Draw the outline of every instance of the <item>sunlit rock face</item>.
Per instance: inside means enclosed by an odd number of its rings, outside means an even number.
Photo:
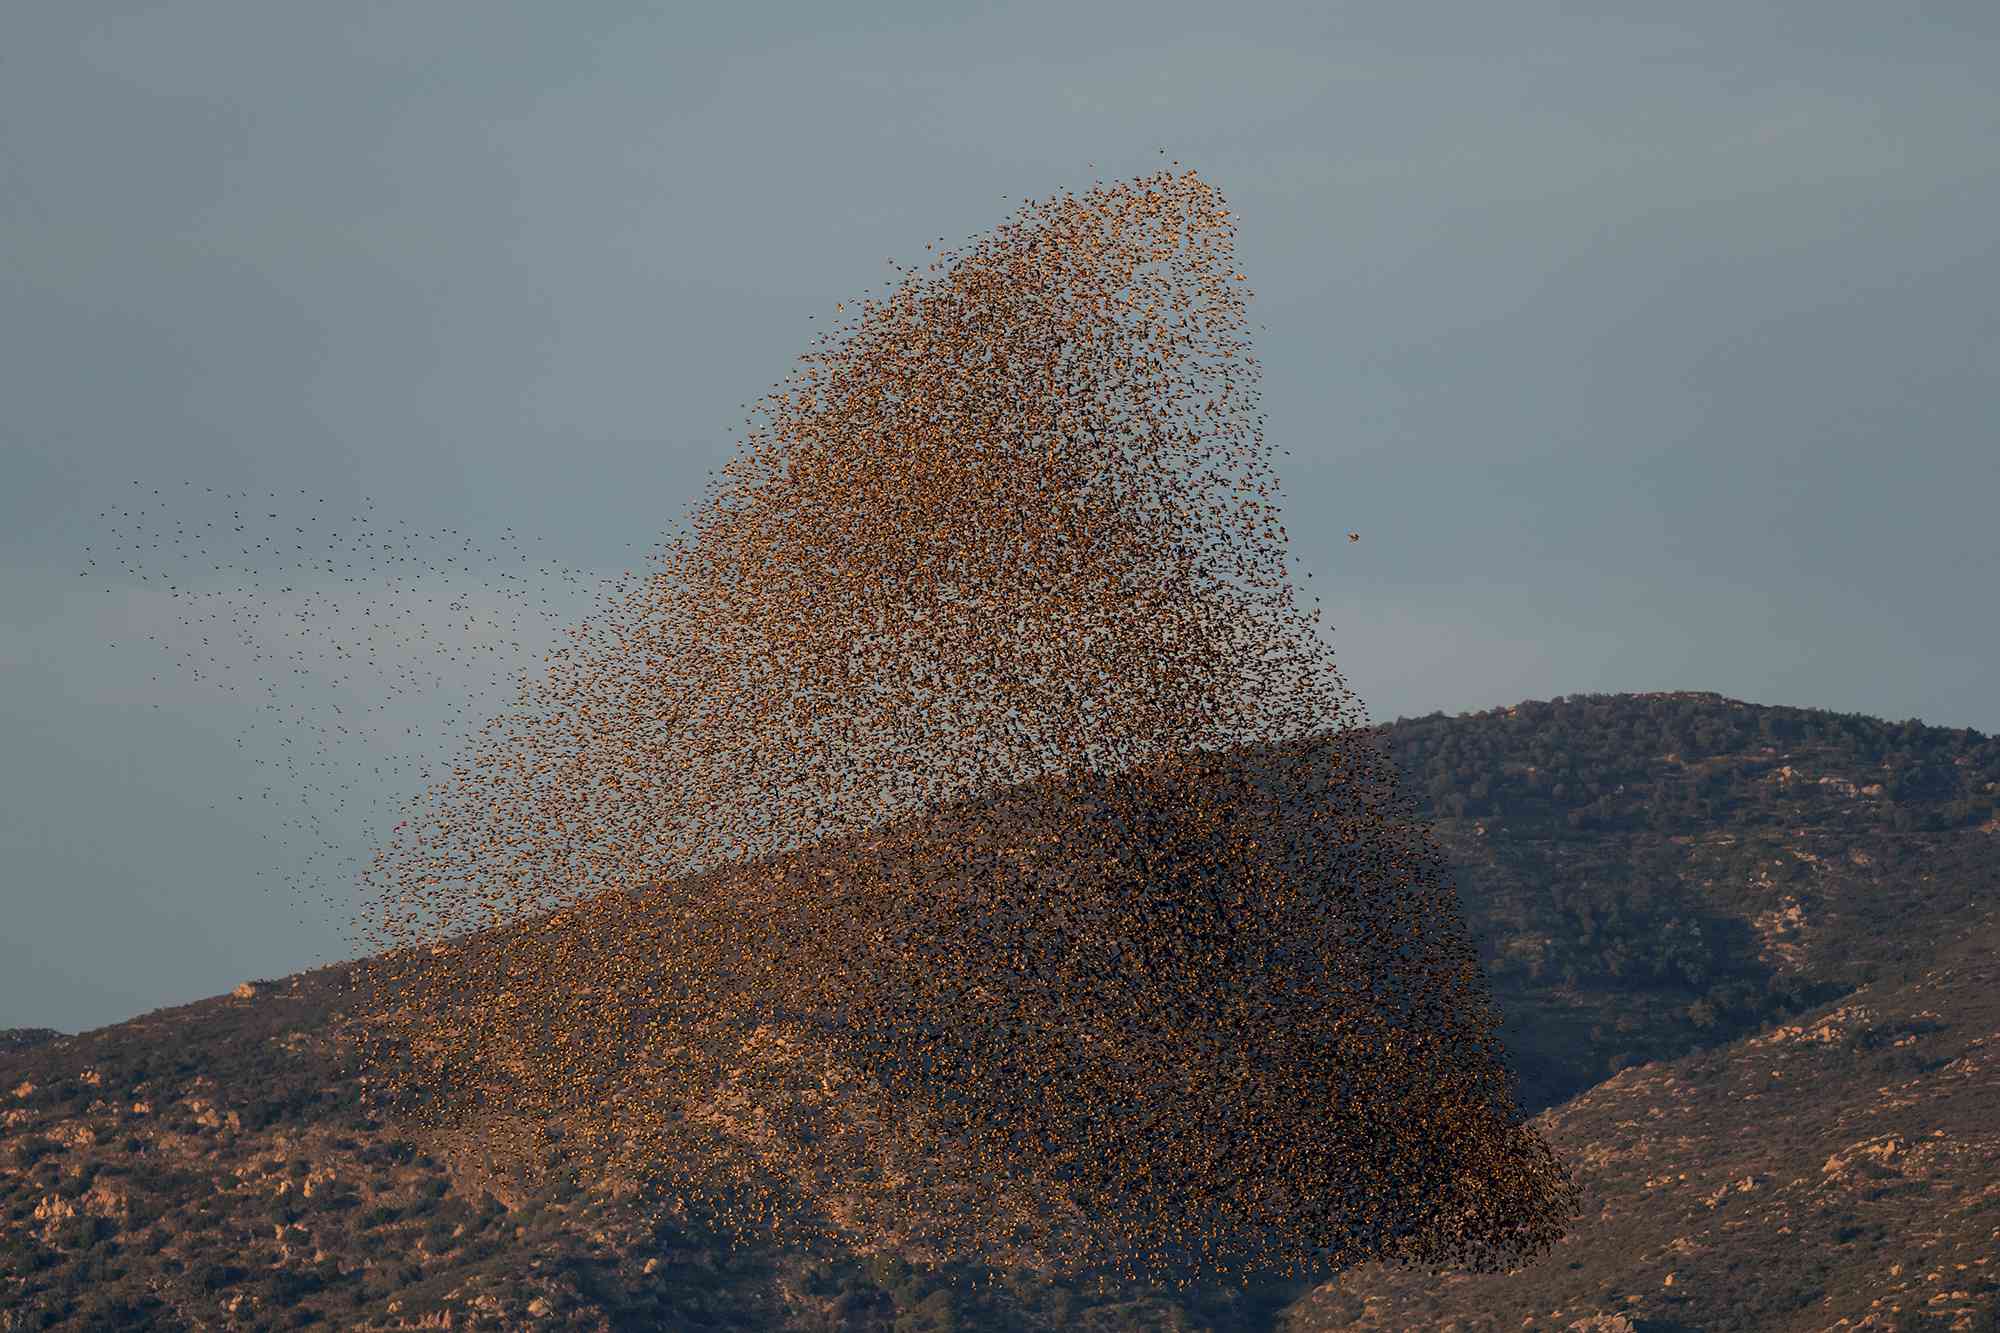
[[[1224,201],[1190,172],[1050,199],[869,303],[765,400],[747,442],[679,538],[550,664],[381,853],[368,925],[387,956],[370,971],[382,1076],[405,1105],[470,1134],[511,1125],[730,1225],[915,1254],[1174,1275],[1294,1273],[1384,1257],[1491,1268],[1523,1260],[1559,1236],[1576,1196],[1546,1146],[1516,1120],[1489,1001],[1442,865],[1289,582]]]

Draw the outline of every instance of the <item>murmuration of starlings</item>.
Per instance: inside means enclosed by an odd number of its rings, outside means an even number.
[[[380,954],[360,972],[376,1087],[441,1133],[589,1163],[595,1179],[748,1237],[1180,1282],[1297,1277],[1373,1260],[1490,1272],[1527,1262],[1558,1240],[1578,1204],[1576,1183],[1515,1109],[1493,1008],[1443,861],[1291,582],[1229,207],[1194,171],[1165,171],[1042,200],[850,308],[749,415],[745,444],[698,499],[688,523],[588,619],[386,842],[367,874],[363,928]]]

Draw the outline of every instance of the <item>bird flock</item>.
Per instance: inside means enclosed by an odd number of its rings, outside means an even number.
[[[182,483],[157,487],[137,483],[104,499],[80,573],[98,585],[87,596],[103,604],[109,660],[130,662],[141,643],[163,655],[179,681],[152,673],[152,707],[173,706],[188,723],[233,723],[251,789],[234,797],[256,811],[248,822],[272,845],[266,885],[318,916],[321,927],[352,926],[354,872],[408,805],[405,796],[465,744],[608,584],[600,577],[542,554],[543,542],[508,529],[493,540],[386,516],[368,499],[353,513],[305,491],[246,491]]]
[[[751,1238],[1177,1281],[1308,1275],[1375,1259],[1492,1271],[1529,1260],[1560,1238],[1578,1193],[1551,1150],[1516,1114],[1493,1009],[1444,864],[1288,576],[1280,491],[1263,434],[1233,213],[1213,186],[1177,169],[1025,203],[1012,218],[848,309],[747,419],[747,441],[695,504],[688,526],[545,659],[422,792],[367,868],[359,927],[373,953],[355,973],[375,1088],[440,1134],[589,1164],[594,1178]]]

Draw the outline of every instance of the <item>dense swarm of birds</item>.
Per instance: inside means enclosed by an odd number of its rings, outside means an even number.
[[[378,1092],[441,1136],[525,1160],[587,1163],[594,1178],[738,1235],[1178,1282],[1304,1276],[1378,1258],[1487,1272],[1530,1260],[1559,1238],[1578,1201],[1575,1183],[1515,1110],[1493,1010],[1444,865],[1287,576],[1279,490],[1261,428],[1231,210],[1194,172],[1165,172],[1041,200],[856,306],[751,413],[746,444],[695,505],[688,525],[522,681],[406,812],[366,871],[356,998]],[[393,549],[371,529],[354,550]]]
[[[1552,1244],[1576,1196],[1547,1146],[1517,1120],[1484,982],[1438,858],[1287,578],[1277,488],[1259,424],[1230,209],[1194,172],[1161,174],[1042,201],[858,308],[752,414],[747,445],[709,488],[687,532],[549,664],[385,846],[370,875],[378,1076],[410,1111],[483,1137],[511,1131],[748,1232],[1173,1279],[1303,1273],[1381,1257],[1492,1270]]]

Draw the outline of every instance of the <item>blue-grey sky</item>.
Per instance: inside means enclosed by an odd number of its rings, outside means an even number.
[[[834,303],[883,287],[896,261],[991,229],[1025,199],[1182,162],[1221,188],[1240,217],[1270,440],[1282,448],[1288,526],[1348,677],[1379,719],[1587,691],[1686,689],[2000,731],[2000,514],[2000,10],[1988,3],[1522,3],[958,4],[83,3],[27,0],[0,9],[0,1023],[84,1028],[343,955],[342,938],[272,871],[341,880],[339,864],[307,867],[274,819],[242,739],[251,704],[190,686],[145,641],[174,620],[158,593],[122,574],[78,579],[108,500],[178,486],[264,492],[490,541],[511,527],[566,564],[609,574],[669,529],[739,439],[740,405],[784,377]],[[405,796],[406,774],[361,794],[378,803]]]

